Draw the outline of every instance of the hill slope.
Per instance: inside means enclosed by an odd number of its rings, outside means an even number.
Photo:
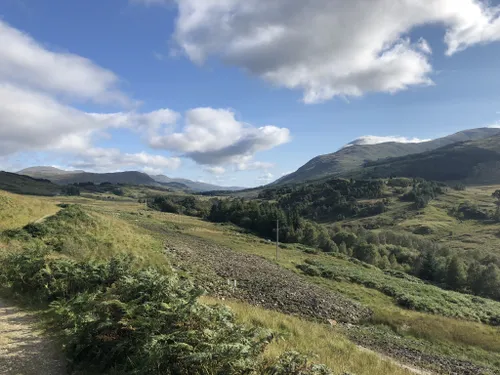
[[[345,174],[350,171],[360,167],[367,161],[375,161],[381,159],[411,155],[434,150],[442,147],[460,142],[483,139],[500,133],[500,129],[486,128],[479,128],[460,132],[441,138],[426,142],[418,143],[401,143],[391,142],[372,145],[363,145],[355,144],[345,147],[334,153],[319,156],[314,158],[296,171],[274,182],[278,184],[302,182],[308,180],[316,179],[328,176],[336,176]]]
[[[435,150],[413,155],[367,163],[365,168],[350,174],[352,176],[367,178],[389,177],[393,176],[402,177],[418,177],[430,180],[449,182],[461,182],[467,184],[491,184],[500,183],[500,134],[488,138],[445,146]]]
[[[113,173],[92,173],[80,171],[65,171],[50,167],[33,167],[17,172],[20,174],[32,177],[47,179],[57,184],[63,185],[77,183],[84,183],[89,182],[98,183],[109,182],[115,184],[148,185],[157,185],[157,182],[148,175],[144,173],[134,171],[130,171]]]
[[[243,189],[239,187],[224,187],[186,179],[178,178],[171,178],[164,175],[157,175],[151,176],[141,172],[133,171],[110,173],[91,173],[80,170],[68,171],[48,166],[37,166],[24,169],[16,173],[35,178],[41,178],[49,180],[57,184],[63,185],[67,184],[91,182],[98,184],[98,183],[109,182],[115,184],[142,185],[157,185],[161,184],[174,189],[187,190],[191,190],[199,192],[220,190],[231,191]]]
[[[226,191],[235,191],[245,189],[241,187],[226,187],[205,183],[197,181],[193,181],[188,179],[176,178],[171,178],[167,176],[163,175],[153,175],[152,178],[158,182],[163,183],[169,184],[174,183],[178,183],[182,184],[186,186],[190,189],[194,191],[200,192],[207,191],[217,191],[221,190]]]
[[[6,172],[0,171],[0,190],[3,190],[15,193],[23,194],[38,195],[51,196],[56,195],[60,192],[60,188],[58,186],[47,180],[38,179],[27,176]]]

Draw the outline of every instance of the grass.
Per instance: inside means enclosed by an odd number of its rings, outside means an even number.
[[[35,224],[36,230],[42,233],[32,238],[26,238],[26,231],[22,230],[12,231],[3,235],[3,246],[12,249],[25,247],[30,244],[34,246],[46,245],[54,247],[58,253],[79,260],[106,260],[118,254],[129,254],[133,256],[135,264],[139,267],[153,266],[165,270],[169,269],[169,262],[162,253],[162,241],[144,230],[114,216],[108,216],[80,206],[72,206],[62,210],[40,223]],[[47,201],[42,201],[42,207],[50,203]]]
[[[378,355],[361,349],[347,339],[337,329],[325,325],[304,320],[277,312],[267,310],[236,301],[222,301],[208,297],[203,297],[202,302],[209,304],[224,304],[231,308],[240,322],[268,329],[278,333],[276,338],[268,347],[264,355],[270,358],[275,358],[284,352],[292,350],[307,354],[315,363],[324,363],[335,371],[335,374],[353,373],[359,375],[388,375],[411,374],[413,373],[388,360],[384,360]]]
[[[441,301],[450,304],[447,308],[461,314],[466,309],[470,310],[463,317],[478,319],[475,305],[467,306],[467,296],[447,292],[434,287],[415,292],[415,296],[434,298],[437,315],[405,309],[397,305],[394,298],[383,293],[373,287],[366,287],[361,277],[387,284],[403,282],[399,279],[385,275],[380,271],[326,255],[312,255],[304,253],[304,246],[287,244],[280,252],[279,265],[298,272],[296,265],[304,263],[306,259],[312,259],[336,268],[341,277],[334,279],[304,276],[313,282],[343,294],[371,308],[375,312],[371,327],[379,327],[382,336],[384,327],[409,339],[415,339],[419,348],[435,354],[446,355],[500,368],[500,329],[480,323],[438,315],[443,307]],[[124,251],[134,254],[138,259],[138,266],[155,264],[168,268],[168,262],[162,252],[162,239],[170,235],[184,235],[195,236],[230,248],[236,251],[258,255],[274,261],[275,245],[245,233],[230,225],[213,224],[196,218],[146,210],[144,206],[132,200],[102,201],[81,197],[56,197],[39,199],[43,203],[55,208],[55,203],[78,203],[91,219],[92,225],[76,225],[69,220],[56,222],[60,228],[55,237],[69,241],[62,253],[83,259],[105,258]],[[268,356],[290,348],[314,352],[320,362],[330,364],[336,370],[363,374],[378,364],[371,365],[369,357],[362,357],[340,332],[319,324],[303,321],[296,318],[234,302],[227,302],[237,313],[240,318],[267,327],[277,327],[287,334],[286,340],[279,340],[270,347]],[[442,215],[457,196],[467,200],[476,194],[486,205],[492,188],[483,190],[459,192],[451,191],[441,198],[431,202],[430,206],[420,214],[413,212],[398,220],[399,225],[394,229],[404,231],[415,225],[424,224],[432,219],[437,222],[446,221],[454,228],[463,225]],[[479,239],[485,239],[487,234],[496,227],[492,224],[485,224],[483,230],[469,233]],[[402,215],[405,211],[403,202],[394,205]],[[408,292],[413,294],[413,283],[396,285],[402,288],[412,285]],[[368,361],[356,368],[357,361]],[[466,226],[480,224],[466,221]],[[29,198],[19,197],[19,202]],[[451,241],[448,237],[442,241]],[[63,235],[68,230],[68,236]]]
[[[0,231],[16,228],[20,227],[46,216],[55,214],[59,209],[54,202],[46,200],[9,193],[0,190]]]
[[[500,368],[500,328],[462,319],[437,315],[441,312],[453,315],[464,313],[471,319],[478,319],[478,315],[489,310],[481,311],[482,307],[471,302],[471,296],[445,291],[439,288],[423,284],[416,284],[422,290],[414,289],[413,283],[405,282],[398,278],[387,276],[381,271],[372,267],[367,268],[350,262],[327,255],[311,255],[304,253],[303,246],[286,244],[287,249],[280,249],[279,265],[297,272],[296,265],[301,264],[307,259],[318,260],[337,267],[345,277],[337,280],[317,277],[308,277],[311,281],[350,297],[371,308],[374,312],[373,325],[381,327],[389,327],[391,331],[418,341],[418,348],[424,347],[428,352],[442,355],[446,355],[487,365],[496,364]],[[138,223],[151,230],[162,231],[167,236],[169,232],[195,236],[228,247],[236,251],[258,255],[274,261],[275,245],[248,234],[243,233],[231,225],[214,224],[192,217],[154,212],[150,212]],[[433,314],[405,309],[397,305],[393,298],[372,287],[368,288],[359,280],[355,281],[354,276],[363,277],[368,281],[379,278],[389,285],[395,284],[402,289],[406,288],[410,296],[412,290],[416,290],[416,296],[432,298],[437,314]],[[500,311],[497,302],[485,300],[491,314]],[[443,298],[447,304],[448,313],[441,305]],[[129,214],[123,214],[125,219]]]

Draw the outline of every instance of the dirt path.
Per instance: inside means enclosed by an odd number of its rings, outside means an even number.
[[[0,375],[61,375],[66,374],[64,358],[50,339],[43,337],[40,331],[36,327],[36,319],[33,314],[21,310],[5,301],[0,300]]]

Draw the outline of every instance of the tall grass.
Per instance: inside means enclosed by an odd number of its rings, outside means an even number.
[[[229,306],[236,315],[239,322],[271,330],[276,333],[277,337],[267,348],[264,355],[270,358],[274,358],[288,351],[296,351],[305,353],[316,362],[323,363],[334,370],[335,374],[350,373],[360,375],[405,375],[413,373],[398,365],[375,354],[362,350],[343,336],[339,331],[332,327],[304,320],[277,312],[264,309],[236,301],[222,301],[208,297],[202,297],[201,301],[208,304],[223,304]]]
[[[0,190],[0,231],[20,227],[44,217],[47,215],[54,215],[59,209],[54,202],[44,199],[29,197],[5,192]]]

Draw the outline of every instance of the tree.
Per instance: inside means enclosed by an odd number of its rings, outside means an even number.
[[[378,263],[380,259],[380,255],[376,246],[372,244],[371,244],[364,243],[359,245],[355,248],[354,255],[356,258],[370,264],[378,264]]]
[[[334,245],[334,243],[331,239],[328,232],[324,227],[320,226],[319,228],[317,240],[318,241],[318,245],[322,250],[326,252],[330,252],[333,251],[332,246],[332,242]]]
[[[389,260],[392,267],[394,267],[398,266],[398,262],[396,257],[394,253],[391,253],[389,257]]]
[[[436,281],[436,276],[439,266],[436,257],[432,251],[427,251],[424,255],[422,261],[419,272],[419,277],[424,280],[432,281]]]
[[[498,222],[500,222],[500,190],[496,190],[492,195],[496,200],[495,205],[496,203],[496,208],[493,219]]]
[[[304,234],[303,243],[310,246],[316,246],[318,243],[318,233],[315,226],[311,223],[307,221],[304,227]]]
[[[329,238],[322,248],[323,251],[330,253],[335,253],[339,252],[339,248],[338,247],[334,241],[330,239]]]
[[[342,242],[339,246],[339,251],[340,253],[348,255],[348,251],[347,246],[345,242]]]
[[[65,186],[62,190],[63,194],[69,196],[80,196],[80,191],[79,187],[72,185],[67,185],[69,186]]]
[[[481,276],[483,269],[483,268],[477,261],[473,261],[469,266],[467,272],[467,283],[468,287],[474,294],[479,295],[481,294],[482,287],[481,282]]]
[[[467,274],[464,262],[456,255],[449,260],[446,271],[446,283],[448,287],[454,290],[460,290],[464,288],[467,282]]]
[[[481,280],[482,294],[490,298],[496,299],[500,299],[500,271],[498,267],[494,264],[489,264],[483,271],[481,274]]]
[[[383,255],[385,256],[380,257],[380,259],[377,265],[380,268],[386,270],[384,269],[389,269],[392,267],[391,263],[388,258],[387,255]]]
[[[345,243],[347,247],[353,247],[357,240],[357,236],[355,234],[344,231],[343,231],[336,233],[333,238],[333,239],[338,245],[342,243],[343,242]]]

